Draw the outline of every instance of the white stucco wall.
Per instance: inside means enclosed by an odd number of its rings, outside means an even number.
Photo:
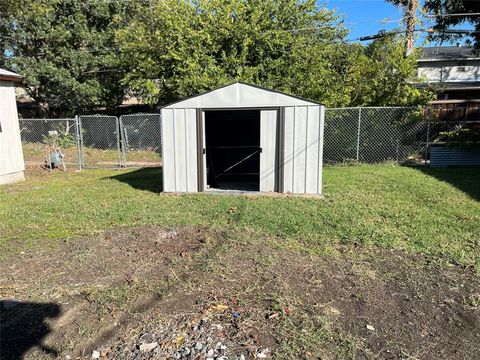
[[[0,81],[0,123],[1,127],[0,138],[0,184],[3,184],[23,179],[24,163],[20,134],[17,110],[15,97],[14,86],[13,82],[7,81]]]

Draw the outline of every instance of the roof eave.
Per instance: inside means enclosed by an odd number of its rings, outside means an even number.
[[[0,81],[9,81],[18,83],[21,82],[22,78],[22,76],[18,75],[14,75],[0,74]]]
[[[158,111],[171,106],[177,103],[183,102],[183,101],[207,94],[220,89],[236,84],[240,84],[253,87],[267,91],[273,92],[288,96],[317,105],[324,106],[323,104],[315,101],[303,98],[299,96],[288,94],[277,90],[264,87],[254,84],[247,83],[241,81],[237,81],[218,87],[201,94],[197,94],[162,106],[159,106],[155,109]]]

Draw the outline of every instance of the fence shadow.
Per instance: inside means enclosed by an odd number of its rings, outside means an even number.
[[[461,191],[468,195],[473,199],[480,202],[480,185],[478,181],[480,177],[480,167],[467,167],[433,168],[418,166],[416,169],[441,181],[447,182]]]
[[[32,348],[37,347],[43,352],[52,356],[58,356],[57,350],[43,346],[42,341],[51,331],[50,327],[45,321],[49,318],[55,318],[61,315],[61,310],[60,305],[53,303],[18,302],[8,300],[0,301],[0,354],[2,359],[22,359],[24,355]]]
[[[147,168],[142,168],[132,171],[109,177],[110,179],[114,179],[121,182],[125,183],[136,189],[150,191],[150,192],[159,193],[163,191],[162,168],[160,167],[145,167]]]

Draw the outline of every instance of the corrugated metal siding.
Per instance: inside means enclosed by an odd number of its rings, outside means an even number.
[[[261,132],[268,131],[271,136],[262,136],[261,175],[262,180],[260,186],[262,191],[272,191],[279,182],[274,176],[279,173],[277,166],[279,155],[277,109],[283,107],[285,111],[283,185],[284,192],[299,194],[322,194],[322,168],[324,107],[320,105],[290,96],[241,84],[235,84],[197,97],[173,104],[162,109],[162,123],[164,192],[198,192],[197,167],[197,158],[203,154],[197,154],[196,127],[196,109],[222,108],[226,109],[247,108],[258,108],[262,113]]]
[[[24,170],[24,163],[23,154],[20,136],[18,117],[15,98],[14,87],[13,82],[0,81],[0,119],[2,130],[0,134],[0,176],[20,172]]]
[[[277,167],[278,141],[278,110],[262,110],[260,117],[260,147],[262,148],[262,152],[260,155],[260,191],[265,192],[272,192],[277,190],[276,187],[278,171]]]
[[[430,166],[433,167],[461,166],[480,166],[480,149],[463,149],[453,148],[441,146],[432,146],[430,152]]]
[[[321,194],[322,188],[322,162],[323,140],[323,106],[295,106],[295,107],[285,107],[285,143],[284,166],[284,191],[296,194]]]
[[[195,109],[162,109],[162,128],[163,150],[163,189],[167,192],[195,192],[198,190],[197,177],[196,122],[196,113]]]

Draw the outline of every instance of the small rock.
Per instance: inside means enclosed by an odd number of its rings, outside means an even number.
[[[199,342],[196,342],[195,346],[195,350],[199,351],[202,350],[203,346],[203,344]]]
[[[374,331],[375,331],[375,328],[374,327],[370,325],[366,325],[367,330]]]
[[[245,360],[245,356],[242,354],[241,353],[238,357],[238,360]]]
[[[222,350],[226,350],[227,346],[225,345],[221,345],[220,348]]]
[[[96,350],[95,349],[92,353],[92,359],[99,359],[100,357],[100,352]]]
[[[141,352],[148,352],[154,349],[158,346],[158,343],[156,342],[152,342],[154,343],[149,343],[141,344],[139,348]]]
[[[70,360],[71,358],[71,356],[70,355],[66,355],[65,358],[66,360]]]
[[[268,348],[265,349],[259,353],[258,353],[256,357],[259,358],[267,358],[267,354],[266,353],[268,352]]]
[[[208,351],[206,355],[209,357],[213,357],[214,353],[214,351],[215,350],[212,349],[208,350]]]

